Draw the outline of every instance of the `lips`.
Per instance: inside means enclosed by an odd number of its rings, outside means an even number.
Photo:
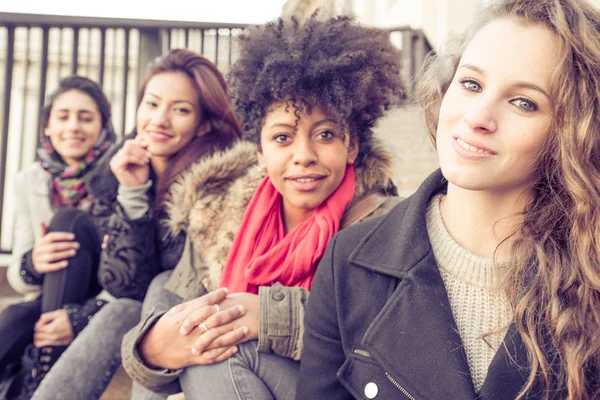
[[[152,140],[161,142],[170,139],[172,136],[164,132],[160,131],[147,131],[147,136]]]
[[[462,138],[455,137],[455,142],[463,149],[469,152],[484,155],[492,155],[496,154],[492,151],[484,147],[477,146],[471,143],[469,143],[461,139]]]
[[[325,181],[326,175],[309,174],[311,175],[300,175],[288,176],[285,181],[289,182],[296,190],[303,191],[311,191],[315,190],[320,187],[323,182]]]

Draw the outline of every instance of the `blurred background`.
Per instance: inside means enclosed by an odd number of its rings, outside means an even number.
[[[11,296],[5,277],[4,267],[9,263],[13,237],[13,185],[16,172],[34,161],[40,133],[39,115],[47,94],[54,90],[62,77],[75,73],[89,77],[101,83],[113,107],[113,124],[120,135],[133,129],[139,77],[148,61],[172,48],[186,47],[203,54],[225,72],[236,57],[236,37],[249,25],[263,23],[281,16],[295,16],[302,20],[318,9],[323,18],[340,14],[354,15],[362,24],[380,27],[389,31],[391,40],[402,52],[405,82],[408,86],[430,51],[443,51],[444,46],[464,30],[478,8],[489,0],[221,0],[180,0],[172,4],[109,0],[98,2],[32,0],[25,2],[3,2],[0,6],[0,300]],[[425,134],[419,109],[413,105],[399,110],[393,110],[378,123],[377,130],[394,152],[396,159],[396,179],[402,196],[410,195],[427,175],[437,167],[437,160]]]

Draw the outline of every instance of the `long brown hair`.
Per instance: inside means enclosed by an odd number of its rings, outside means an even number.
[[[482,26],[494,19],[509,18],[519,22],[547,27],[554,33],[559,44],[558,63],[549,81],[553,115],[548,140],[539,158],[538,177],[534,187],[534,198],[523,213],[523,223],[513,235],[512,260],[505,276],[505,288],[514,309],[515,322],[527,350],[530,367],[529,379],[519,395],[520,400],[540,382],[546,387],[546,400],[553,391],[563,392],[569,400],[600,399],[600,111],[600,10],[585,0],[510,0],[496,3],[485,9],[464,37],[458,52],[430,60],[418,83],[418,97],[425,110],[427,128],[434,142],[441,101],[455,73],[464,48]]]
[[[176,154],[170,161],[157,183],[155,209],[157,213],[162,207],[163,201],[172,183],[183,170],[200,158],[231,146],[235,141],[243,136],[243,132],[238,121],[229,98],[225,81],[221,73],[214,64],[202,56],[192,51],[185,49],[174,49],[165,55],[157,58],[151,62],[139,92],[138,107],[141,103],[147,84],[155,75],[166,72],[182,72],[188,75],[195,84],[195,88],[198,94],[200,107],[200,117],[201,125],[208,121],[210,125],[209,132],[201,136],[194,137],[191,142]]]

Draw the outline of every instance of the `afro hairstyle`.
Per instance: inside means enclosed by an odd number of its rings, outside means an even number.
[[[290,100],[296,105],[300,103],[307,106],[307,111],[317,105],[323,108],[332,118],[346,126],[351,138],[357,137],[359,142],[359,153],[356,163],[360,166],[363,157],[370,152],[372,129],[376,120],[381,117],[386,109],[400,105],[406,97],[401,75],[401,52],[390,42],[389,31],[361,26],[350,17],[342,16],[323,21],[315,14],[302,24],[295,19],[279,19],[261,26],[251,28],[240,37],[238,58],[231,68],[228,76],[229,84],[235,107],[248,138],[259,144],[261,131],[265,116],[274,104],[280,103],[289,105]]]

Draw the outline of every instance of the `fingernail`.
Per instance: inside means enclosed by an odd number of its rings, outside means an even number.
[[[245,335],[247,335],[249,330],[248,327],[244,327],[243,326],[242,331],[244,334]]]
[[[198,355],[199,353],[198,349],[194,347],[192,347],[191,351],[194,355]]]
[[[229,292],[228,288],[221,288],[222,291],[227,294]]]
[[[234,354],[238,352],[238,350],[237,346],[233,348],[232,353]]]
[[[240,305],[239,305],[236,307],[239,312],[242,313],[245,311],[244,307]]]
[[[187,334],[187,330],[183,327],[185,326],[182,326],[179,331],[179,332],[181,335],[185,335]]]
[[[80,244],[77,242],[76,241],[74,245],[75,247],[75,248],[79,249],[80,248]]]

